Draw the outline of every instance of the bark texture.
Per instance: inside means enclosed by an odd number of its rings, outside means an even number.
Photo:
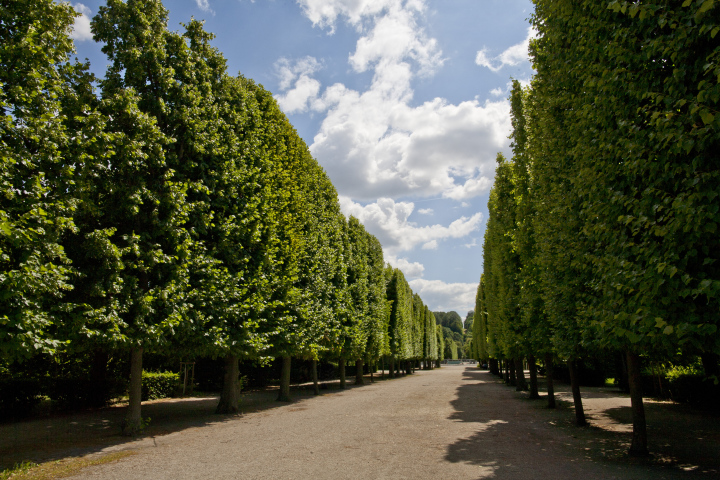
[[[133,347],[131,351],[129,401],[126,416],[122,424],[122,431],[123,435],[136,435],[142,429],[141,406],[142,384],[142,363],[143,347]]]
[[[280,387],[278,396],[277,401],[288,402],[292,401],[290,395],[290,380],[291,360],[291,356],[283,356],[282,359],[281,375],[280,380]]]
[[[532,399],[539,399],[537,376],[537,369],[536,360],[534,355],[528,355],[527,360],[528,360],[530,379],[530,393],[529,397]]]
[[[363,375],[364,363],[363,359],[357,359],[355,363],[356,368],[355,385],[364,385],[364,379]]]
[[[317,364],[317,360],[313,359],[312,362],[312,375],[313,387],[313,391],[315,395],[319,395],[320,393],[318,381]]]
[[[554,391],[553,366],[554,367],[552,354],[548,353],[545,356],[546,377],[547,389],[547,407],[552,409],[556,408],[556,405]]]
[[[216,413],[221,414],[234,414],[239,412],[239,388],[238,380],[239,376],[238,357],[233,355],[229,355],[225,357],[225,369],[223,383],[223,387],[218,405],[216,409]]]
[[[574,402],[576,418],[576,426],[585,426],[587,424],[582,403],[582,398],[580,392],[578,375],[577,374],[576,361],[573,359],[567,362],[569,370],[571,382],[571,388]]]
[[[645,414],[642,393],[641,376],[640,359],[638,354],[630,351],[626,354],[628,370],[628,377],[630,389],[631,404],[633,424],[633,432],[631,445],[629,453],[632,456],[640,457],[649,455],[647,444],[647,435]]]
[[[514,360],[516,376],[516,391],[524,391],[528,390],[528,386],[524,374],[523,358],[518,356]]]
[[[346,364],[346,359],[343,357],[341,357],[339,362],[339,366],[340,388],[345,390],[346,386],[346,374],[345,370]]]

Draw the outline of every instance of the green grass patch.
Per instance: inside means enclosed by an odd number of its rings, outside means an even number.
[[[139,452],[132,450],[113,453],[99,457],[93,458],[69,458],[37,464],[33,462],[27,461],[15,465],[15,467],[0,472],[0,480],[47,480],[67,477],[75,474],[87,467],[114,462],[126,457],[137,454]]]

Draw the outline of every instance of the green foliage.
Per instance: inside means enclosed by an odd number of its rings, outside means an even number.
[[[89,66],[68,63],[73,41],[67,36],[76,15],[68,3],[19,0],[1,8],[0,49],[0,180],[4,189],[0,205],[0,355],[3,367],[47,353],[55,358],[130,350],[179,356],[233,356],[262,363],[272,356],[378,359],[391,354],[398,360],[433,359],[442,354],[442,337],[438,338],[434,316],[412,291],[401,272],[385,266],[381,244],[354,218],[345,221],[332,183],[267,90],[248,79],[228,75],[225,60],[200,22],[191,19],[180,32],[167,30],[168,12],[159,0],[108,0],[92,21],[92,31],[110,65],[100,81],[89,73]],[[60,369],[52,395],[59,404],[75,405],[99,399],[86,394],[89,372]],[[159,376],[144,395],[166,395],[171,380]],[[18,387],[15,392],[29,391],[15,403],[31,404],[37,393]]]
[[[60,236],[73,228],[72,215],[75,204],[74,189],[75,167],[66,157],[68,145],[73,135],[65,126],[68,117],[61,111],[61,99],[72,92],[70,77],[79,66],[68,64],[73,42],[67,35],[76,14],[69,4],[58,4],[51,0],[18,0],[4,3],[0,13],[0,172],[0,312],[0,358],[11,361],[25,359],[37,353],[54,351],[60,343],[56,329],[65,306],[61,294],[71,288],[67,258],[60,242]]]
[[[159,372],[151,372],[143,371],[142,376],[142,400],[151,400],[165,398],[175,396],[180,386],[180,375],[169,371]]]

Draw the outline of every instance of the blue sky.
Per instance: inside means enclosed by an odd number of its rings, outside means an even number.
[[[433,311],[455,310],[462,316],[474,306],[474,296],[482,269],[482,243],[497,151],[508,155],[510,126],[508,92],[511,77],[526,83],[533,73],[527,58],[527,44],[533,33],[528,26],[533,4],[526,0],[165,0],[170,13],[169,29],[181,29],[179,24],[193,17],[205,20],[206,29],[216,35],[214,43],[226,56],[230,73],[241,73],[269,89],[338,189],[343,213],[356,216],[383,244],[386,260],[403,271],[415,291]],[[84,15],[77,20],[73,34],[79,58],[89,58],[94,72],[101,77],[108,63],[89,34],[89,20],[104,2],[86,0],[72,5]]]

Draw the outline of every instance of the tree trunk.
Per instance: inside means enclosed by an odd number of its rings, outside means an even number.
[[[357,359],[355,363],[356,367],[356,374],[355,385],[364,385],[364,381],[363,372],[364,363],[363,359]]]
[[[573,359],[567,362],[569,370],[571,382],[571,388],[574,402],[576,418],[576,426],[585,426],[587,423],[584,413],[579,385],[579,379],[577,378],[576,361]]]
[[[490,359],[488,362],[489,369],[491,374],[498,376],[500,375],[500,371],[498,365],[498,360],[496,359]]]
[[[312,375],[313,387],[313,391],[315,395],[319,395],[320,393],[318,381],[317,360],[313,359],[312,362]]]
[[[133,347],[131,351],[130,376],[129,401],[126,416],[122,424],[122,431],[123,435],[134,435],[139,433],[142,428],[141,407],[142,383],[142,363],[143,347]]]
[[[381,357],[381,379],[385,379],[385,356]]]
[[[718,359],[718,355],[711,352],[705,352],[700,355],[704,370],[705,376],[709,378],[714,376],[714,381],[720,381],[720,365]]]
[[[524,371],[523,358],[521,357],[516,357],[514,360],[515,364],[516,378],[516,391],[524,391],[528,390],[528,386],[524,375]]]
[[[369,369],[370,379],[371,383],[374,383],[374,374],[375,366],[374,362],[371,362],[369,365]]]
[[[278,396],[276,401],[287,402],[291,402],[290,393],[290,386],[291,356],[282,356],[282,365],[280,381],[280,387]]]
[[[507,365],[508,363],[509,375],[509,385],[514,386],[518,385],[517,384],[516,370],[515,363],[514,359],[510,358],[512,359],[506,359]]]
[[[503,370],[503,378],[506,384],[510,385],[510,374],[509,367],[507,359],[502,359],[501,362],[502,362]]]
[[[227,355],[225,358],[225,369],[223,383],[223,387],[218,405],[217,404],[216,411],[217,414],[234,414],[239,412],[239,395],[238,380],[239,376],[238,357],[233,355]]]
[[[339,364],[340,388],[345,390],[346,386],[346,377],[345,373],[346,361],[344,357],[341,357]]]
[[[527,358],[529,367],[530,377],[530,393],[529,398],[534,399],[540,398],[538,392],[537,369],[536,360],[533,354],[529,354]]]
[[[646,422],[643,401],[641,379],[640,359],[638,354],[627,350],[626,357],[627,361],[633,423],[633,433],[631,446],[629,452],[630,456],[634,456],[639,457],[644,456],[648,456]]]
[[[545,357],[546,376],[547,390],[547,407],[551,409],[557,408],[556,407],[554,392],[553,365],[553,359],[552,354],[546,352]]]

